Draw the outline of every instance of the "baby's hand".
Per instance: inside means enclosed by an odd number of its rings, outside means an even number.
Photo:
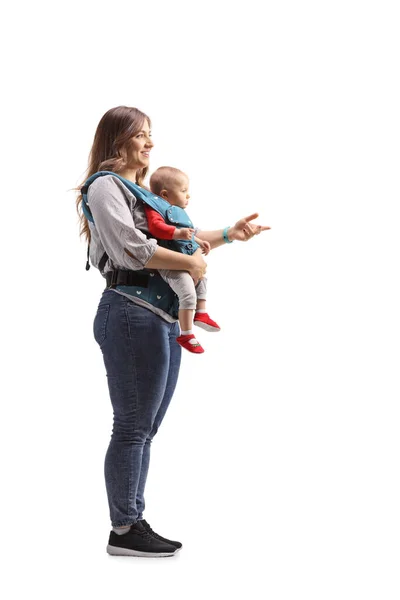
[[[191,228],[182,228],[180,229],[176,228],[174,232],[174,234],[173,239],[178,240],[191,240],[194,232],[195,230]]]
[[[210,243],[208,241],[202,240],[198,238],[195,238],[195,240],[199,245],[204,255],[208,255],[208,254],[211,249]]]

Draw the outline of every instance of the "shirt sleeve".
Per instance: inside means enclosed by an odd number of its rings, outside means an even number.
[[[141,270],[154,254],[157,248],[157,243],[155,239],[148,239],[145,234],[136,228],[133,216],[129,206],[122,182],[110,176],[104,176],[96,179],[90,186],[88,192],[88,202],[100,241],[112,262],[119,267],[134,270]]]
[[[149,230],[152,235],[159,239],[165,239],[169,240],[173,239],[173,237],[176,227],[166,224],[162,216],[156,211],[147,206],[144,207],[148,223]]]

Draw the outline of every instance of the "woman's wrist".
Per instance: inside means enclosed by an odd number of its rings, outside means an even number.
[[[233,240],[231,239],[230,238],[231,229],[233,229],[229,226],[223,230],[223,238],[225,243],[232,243]]]

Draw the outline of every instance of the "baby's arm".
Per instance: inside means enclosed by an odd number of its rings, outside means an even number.
[[[193,234],[195,230],[191,228],[179,228],[181,229],[176,228],[174,234],[173,239],[180,240],[191,240],[193,236]]]

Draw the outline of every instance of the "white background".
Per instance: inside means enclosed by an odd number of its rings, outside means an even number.
[[[21,3],[3,16],[2,167],[2,331],[4,366],[1,412],[2,504],[2,582],[7,598],[246,598],[278,600],[398,599],[400,594],[399,377],[399,150],[400,146],[399,25],[396,1],[176,2],[116,2]],[[97,122],[107,109],[121,104],[136,106],[152,117],[154,146],[150,171],[164,164],[179,167],[190,175],[192,196],[189,215],[202,228],[221,228],[256,210],[272,229],[247,244],[233,243],[209,255],[209,312],[223,326],[220,335],[198,334],[207,351],[203,356],[184,355],[178,389],[154,444],[148,484],[146,517],[156,530],[185,544],[178,557],[161,560],[111,558],[104,552],[110,530],[102,464],[110,436],[112,416],[102,358],[92,335],[92,322],[104,282],[95,269],[85,272],[86,246],[79,238],[72,188],[82,182]]]

